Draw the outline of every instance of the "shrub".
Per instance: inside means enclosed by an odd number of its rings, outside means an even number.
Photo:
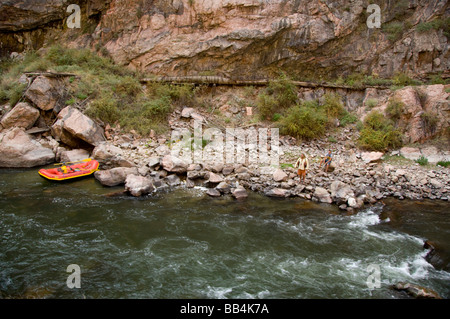
[[[430,31],[431,30],[436,30],[443,29],[444,34],[448,37],[449,36],[450,28],[449,23],[450,25],[450,18],[439,18],[432,20],[432,21],[419,23],[416,27],[416,30],[421,33]]]
[[[110,94],[105,94],[100,98],[96,99],[90,103],[89,107],[86,110],[86,114],[94,118],[98,118],[107,123],[113,124],[121,118],[121,113],[118,107],[118,103],[116,99]]]
[[[345,110],[340,97],[338,94],[334,94],[328,93],[324,95],[324,103],[320,106],[324,111],[329,120],[333,119],[338,118],[344,115],[345,115]]]
[[[260,93],[258,97],[257,104],[258,109],[262,119],[268,119],[272,118],[272,116],[278,108],[278,104],[276,99],[273,95],[269,95],[264,93]]]
[[[414,161],[416,162],[422,166],[427,165],[428,163],[428,159],[426,158],[423,155],[421,156],[416,160]]]
[[[438,161],[436,165],[438,166],[447,167],[449,167],[450,165],[450,161],[439,161],[439,163]]]
[[[390,148],[397,148],[402,146],[402,135],[400,131],[395,128],[392,121],[388,119],[381,113],[377,111],[373,111],[367,115],[362,125],[358,142],[361,147],[367,149],[380,151],[389,149]]]
[[[346,112],[346,114],[340,118],[340,124],[343,128],[344,127],[349,124],[357,123],[358,119],[359,118],[355,115],[348,112]]]
[[[383,24],[382,27],[383,32],[384,32],[388,34],[387,36],[389,40],[394,41],[395,41],[400,38],[404,30],[404,24],[401,22],[394,21],[386,24]]]
[[[387,116],[394,120],[398,120],[403,112],[405,106],[403,102],[397,99],[391,99],[389,102],[387,107],[385,111]]]
[[[299,138],[309,139],[318,137],[324,134],[327,121],[328,121],[326,115],[321,111],[305,105],[296,105],[289,108],[284,116],[280,120],[280,133],[290,135]]]
[[[370,98],[366,100],[366,107],[369,109],[371,109],[377,106],[378,102],[378,100],[374,98]]]
[[[433,134],[436,130],[437,124],[439,121],[438,117],[433,113],[429,112],[423,112],[420,116],[423,126],[425,132],[429,134]]]
[[[402,72],[397,72],[394,76],[392,81],[394,86],[405,87],[403,86],[415,85],[419,85],[421,84],[420,81],[415,80],[409,77],[406,73]]]
[[[260,114],[263,119],[272,119],[274,114],[275,113],[288,108],[296,104],[297,98],[296,87],[291,79],[286,76],[287,75],[282,74],[278,79],[270,81],[267,87],[263,92],[258,95],[257,105]]]

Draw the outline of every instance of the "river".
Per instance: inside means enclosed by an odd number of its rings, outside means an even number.
[[[403,294],[389,288],[398,281],[414,283],[433,289],[444,298],[450,298],[450,272],[433,268],[424,258],[428,251],[423,248],[424,240],[431,240],[439,245],[444,260],[448,260],[450,248],[450,203],[441,201],[411,201],[387,200],[353,215],[345,215],[335,206],[298,199],[272,199],[253,193],[244,201],[236,201],[230,197],[210,198],[200,189],[181,189],[140,198],[107,195],[124,187],[104,188],[92,177],[61,184],[45,180],[38,175],[36,169],[0,169],[0,297],[9,298],[284,298],[404,298]],[[80,288],[69,288],[65,282],[71,273],[66,271],[71,263],[80,266]],[[381,285],[370,286],[375,274]]]

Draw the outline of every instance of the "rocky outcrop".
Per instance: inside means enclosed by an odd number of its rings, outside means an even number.
[[[304,78],[314,78],[344,75],[356,72],[391,77],[396,71],[403,70],[420,75],[448,71],[449,61],[446,55],[447,39],[442,29],[431,28],[427,31],[415,31],[415,26],[419,23],[441,18],[449,8],[446,1],[379,1],[383,26],[379,28],[370,29],[366,24],[369,14],[366,1],[299,1],[213,0],[206,1],[174,0],[146,1],[136,0],[82,1],[83,30],[87,30],[74,40],[72,30],[63,31],[68,3],[63,1],[25,1],[0,3],[0,35],[5,53],[14,50],[37,49],[50,38],[69,39],[72,45],[96,47],[103,46],[116,62],[138,69],[161,75],[196,75],[206,73],[236,77],[246,77],[250,74],[259,77],[274,76],[280,69]],[[390,23],[402,23],[401,27],[396,29],[383,27]]]
[[[89,153],[87,150],[81,149],[73,149],[75,150],[63,151],[61,152],[60,157],[60,161],[63,162],[70,162],[81,161],[85,159],[89,158]]]
[[[136,197],[144,195],[151,193],[154,189],[153,183],[151,179],[150,178],[138,175],[131,174],[126,177],[125,182],[125,191],[129,192],[131,195]]]
[[[13,109],[8,112],[1,120],[1,125],[5,128],[15,127],[19,127],[27,129],[31,128],[39,117],[40,114],[38,110],[30,105],[29,103],[25,102],[20,102],[15,105]]]
[[[37,76],[27,90],[25,92],[25,97],[31,101],[40,109],[46,111],[52,110],[56,108],[56,112],[59,112],[60,108],[58,103],[62,95],[62,90],[63,86],[59,83],[61,80],[44,76]]]
[[[44,147],[21,129],[19,128],[14,128],[0,133],[0,167],[32,167],[49,164],[55,161],[55,155],[51,149]]]
[[[166,171],[176,173],[184,173],[186,172],[188,167],[188,163],[177,157],[170,155],[165,155],[161,160],[161,165]]]
[[[401,291],[404,291],[409,295],[415,298],[420,299],[442,299],[437,292],[429,288],[423,287],[415,284],[400,282],[399,282],[392,286],[393,289]]]
[[[116,146],[109,142],[102,142],[92,150],[92,157],[98,161],[102,167],[107,168],[119,167],[120,166],[127,167],[131,167],[136,166],[126,158],[124,153],[122,149]]]
[[[104,130],[91,119],[75,108],[67,106],[58,113],[57,120],[53,126],[52,129],[55,135],[64,143],[70,146],[76,146],[80,144],[80,140],[92,146],[96,146],[106,140],[104,136]]]
[[[138,175],[138,171],[137,168],[121,167],[112,168],[112,169],[96,171],[94,174],[95,178],[103,185],[108,186],[116,186],[122,184],[124,184],[128,175]]]

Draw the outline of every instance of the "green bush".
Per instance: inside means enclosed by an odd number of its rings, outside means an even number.
[[[388,104],[385,111],[387,116],[392,119],[394,120],[398,120],[403,112],[405,106],[403,102],[397,99],[391,99]]]
[[[326,125],[328,121],[327,117],[323,111],[315,109],[307,105],[297,105],[289,108],[284,116],[280,119],[280,123],[279,125],[281,134],[284,134],[296,137],[302,139],[310,139],[318,137],[325,133]]]
[[[370,98],[366,100],[366,107],[369,109],[371,109],[377,106],[378,102],[378,100],[374,98]]]
[[[347,126],[348,124],[352,124],[357,123],[358,119],[359,118],[355,115],[348,112],[346,112],[346,114],[340,118],[340,125],[343,127]]]
[[[450,165],[450,161],[439,161],[439,163],[438,161],[436,165],[438,166],[447,167],[449,167]]]
[[[405,28],[403,22],[394,21],[393,22],[387,23],[382,25],[382,28],[383,32],[387,33],[387,36],[389,40],[394,41],[398,40],[401,36],[402,35]]]
[[[373,111],[367,115],[364,121],[360,132],[360,136],[357,143],[363,148],[367,149],[380,151],[392,148],[397,148],[402,146],[402,135],[400,131],[394,127],[393,122],[385,117],[383,114],[377,111]]]
[[[423,155],[421,156],[416,160],[414,161],[416,162],[422,166],[427,165],[428,163],[428,159],[426,158]]]
[[[419,85],[422,83],[421,82],[411,78],[405,73],[403,72],[397,72],[394,76],[392,80],[393,85],[399,87],[409,86],[412,85]]]
[[[421,33],[430,31],[431,30],[436,30],[443,29],[444,34],[448,37],[449,37],[450,29],[450,25],[449,27],[450,22],[450,18],[439,18],[432,20],[432,21],[419,23],[416,27],[416,30]]]
[[[324,111],[329,120],[339,118],[344,115],[345,115],[345,109],[342,103],[341,98],[338,94],[337,94],[328,93],[324,95],[324,103],[320,106]]]
[[[273,119],[273,115],[278,112],[279,114],[281,110],[285,110],[297,103],[297,89],[292,80],[285,75],[283,73],[278,79],[270,81],[266,89],[258,95],[257,104],[258,109],[262,119]]]

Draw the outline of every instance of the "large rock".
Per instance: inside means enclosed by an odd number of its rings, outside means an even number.
[[[272,189],[265,191],[265,195],[269,197],[277,197],[281,198],[288,197],[289,195],[289,191],[285,189],[279,188],[272,188]]]
[[[220,197],[221,195],[220,191],[214,188],[209,188],[206,192],[206,194],[212,197]]]
[[[241,186],[240,186],[233,190],[232,191],[232,196],[238,200],[240,200],[244,199],[248,197],[248,194],[245,188]]]
[[[404,291],[409,295],[415,298],[423,299],[442,299],[439,294],[435,291],[429,288],[424,287],[414,284],[402,282],[398,282],[392,286],[393,289],[401,291]]]
[[[87,150],[81,149],[75,149],[73,150],[65,151],[61,152],[60,157],[60,161],[63,162],[70,162],[81,161],[81,160],[89,158],[89,153]]]
[[[288,176],[282,169],[278,169],[273,173],[273,177],[274,181],[279,182],[286,181],[288,178]]]
[[[96,171],[94,174],[95,178],[103,185],[108,186],[114,186],[124,184],[126,179],[128,175],[138,175],[138,171],[137,168],[123,167],[117,167],[112,169]]]
[[[230,193],[231,188],[229,184],[227,182],[223,181],[219,183],[216,187],[217,190],[224,194],[226,194]]]
[[[104,142],[93,149],[92,153],[92,157],[97,160],[101,164],[102,168],[125,167],[135,167],[135,164],[125,158],[122,149],[113,145],[112,143],[108,142]]]
[[[126,177],[125,182],[125,191],[129,192],[131,195],[136,197],[144,195],[151,193],[154,189],[152,179],[138,175],[132,174]]]
[[[0,167],[31,167],[45,165],[54,162],[55,158],[55,155],[51,149],[44,147],[21,129],[19,128],[12,128],[11,130],[0,133]]]
[[[404,147],[400,149],[400,155],[401,155],[406,158],[412,160],[416,160],[422,155],[419,148],[409,147]]]
[[[79,139],[93,146],[98,146],[101,142],[106,141],[104,134],[104,130],[91,119],[75,108],[68,106],[58,113],[57,120],[53,126],[53,131],[65,144],[75,144],[68,140],[75,138],[75,139]]]
[[[355,195],[353,191],[349,185],[340,181],[337,181],[337,180],[332,182],[330,186],[331,198],[339,205],[343,203],[347,202],[348,198],[350,197],[354,197]]]
[[[220,175],[210,172],[209,171],[209,175],[208,182],[212,184],[217,184],[223,181],[223,179]]]
[[[327,203],[332,203],[332,200],[330,195],[326,189],[321,187],[316,187],[313,196],[315,197],[320,201],[318,202]]]
[[[384,154],[385,153],[379,152],[364,152],[362,153],[361,154],[361,158],[365,163],[369,163],[374,162],[381,160],[381,159]]]
[[[30,86],[25,93],[25,96],[35,104],[39,108],[44,111],[53,110],[57,105],[59,98],[60,100],[61,83],[56,79],[43,76],[38,76],[33,82]]]
[[[161,160],[161,165],[165,170],[169,172],[180,173],[184,173],[186,172],[188,167],[188,163],[177,157],[170,155],[165,155]]]
[[[21,127],[27,129],[31,128],[39,117],[40,113],[38,110],[26,102],[21,102],[16,104],[14,108],[5,115],[1,120],[1,124],[4,128],[17,127]]]

